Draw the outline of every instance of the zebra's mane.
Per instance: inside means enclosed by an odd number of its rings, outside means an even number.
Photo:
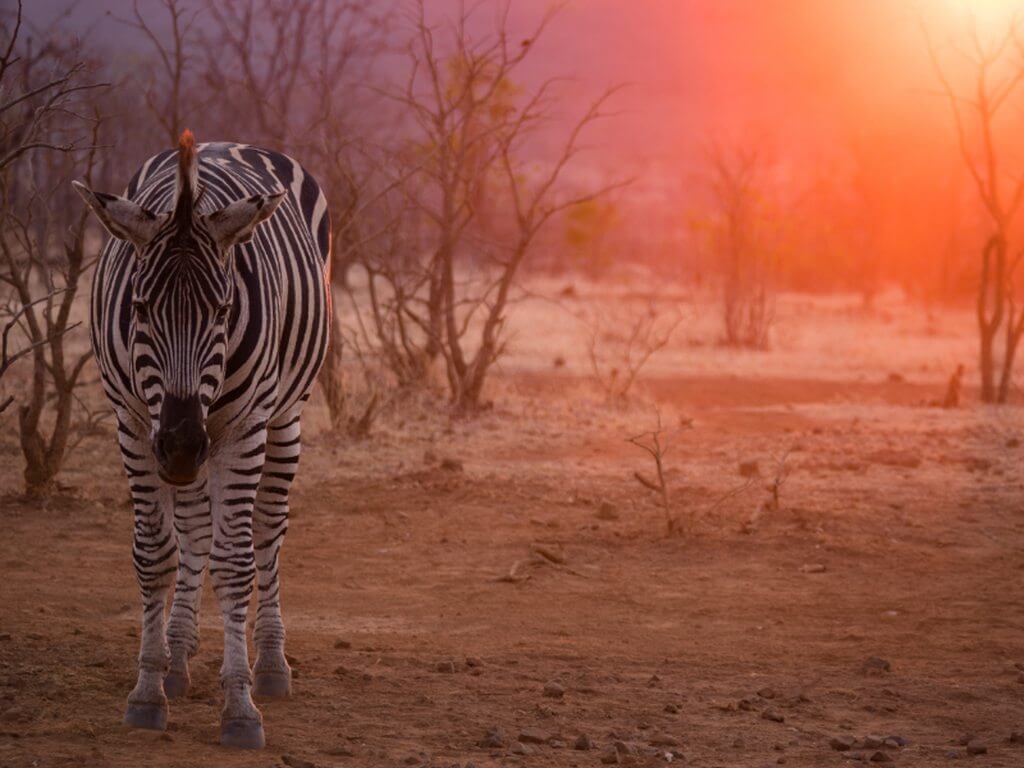
[[[178,150],[177,191],[173,218],[175,226],[179,233],[188,233],[192,228],[194,209],[198,184],[198,169],[196,143],[193,133],[187,127],[180,136]]]

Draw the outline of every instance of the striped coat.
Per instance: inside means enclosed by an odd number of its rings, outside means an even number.
[[[290,157],[234,142],[197,145],[187,131],[177,151],[162,152],[143,163],[122,197],[94,192],[77,183],[76,188],[114,237],[103,247],[92,293],[92,341],[105,389],[117,415],[119,441],[134,504],[133,556],[143,604],[138,683],[128,698],[127,724],[162,729],[167,721],[167,698],[183,695],[189,687],[188,659],[198,650],[198,603],[207,566],[223,616],[225,640],[221,680],[225,695],[220,741],[228,746],[259,747],[264,743],[262,718],[251,697],[289,695],[291,674],[285,656],[279,592],[279,555],[288,521],[288,494],[300,453],[300,414],[326,354],[329,323],[330,222],[325,197],[313,177]],[[251,672],[245,638],[248,607],[254,590],[257,598],[254,638],[258,656]],[[173,586],[173,601],[168,621],[163,614]]]

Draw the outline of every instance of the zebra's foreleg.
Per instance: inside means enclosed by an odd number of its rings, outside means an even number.
[[[300,451],[300,429],[299,416],[295,415],[270,426],[267,438],[265,462],[255,506],[254,532],[258,587],[257,611],[254,634],[257,657],[254,667],[254,694],[262,698],[284,698],[291,693],[291,671],[284,654],[285,633],[280,604],[279,558],[288,525],[288,493],[297,469]]]
[[[224,628],[224,656],[220,674],[225,700],[221,724],[221,744],[241,748],[260,748],[264,746],[262,718],[252,699],[252,684],[246,640],[246,618],[256,574],[253,540],[253,509],[263,462],[263,451],[253,452],[253,444],[264,445],[266,428],[254,427],[237,446],[226,446],[220,454],[211,458],[210,487],[213,527],[209,572],[221,610]]]
[[[179,547],[179,561],[174,595],[167,632],[170,655],[170,668],[164,680],[164,691],[169,698],[183,697],[190,686],[189,660],[197,652],[199,645],[198,617],[204,579],[212,538],[212,522],[207,484],[204,478],[191,487],[177,490],[174,518]]]
[[[168,707],[163,688],[163,680],[169,660],[164,617],[165,605],[176,568],[177,544],[172,524],[174,492],[159,479],[149,446],[137,436],[127,421],[119,421],[119,439],[134,506],[133,559],[142,600],[142,624],[137,685],[129,695],[124,721],[129,726],[160,730],[166,728]]]

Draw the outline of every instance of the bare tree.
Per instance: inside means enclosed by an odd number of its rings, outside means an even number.
[[[959,90],[945,72],[937,50],[925,27],[924,32],[933,67],[947,99],[954,121],[961,155],[993,231],[981,251],[981,266],[976,308],[980,345],[981,398],[986,403],[1006,403],[1011,385],[1014,360],[1024,329],[1024,310],[1018,306],[1014,281],[1016,267],[1021,257],[1019,253],[1011,258],[1011,234],[1024,200],[1024,175],[1006,168],[1017,134],[1003,132],[1003,117],[1012,117],[1014,98],[1020,94],[1024,76],[1024,42],[1021,38],[1021,21],[1015,19],[1001,35],[990,43],[982,42],[974,23],[969,28],[969,49],[956,52],[972,66],[970,86]],[[997,337],[1002,329],[1005,336],[997,383]]]
[[[19,304],[12,299],[0,314],[8,318],[0,333],[0,380],[15,363],[22,358],[32,353],[35,349],[49,343],[49,338],[27,344],[17,351],[12,351],[10,337],[12,332],[17,329],[23,316],[31,309],[31,305]],[[14,396],[10,395],[0,401],[0,413],[4,412],[15,400]],[[34,300],[31,304],[38,304],[52,300],[56,292],[52,292]],[[75,323],[65,330],[71,330],[79,324]]]
[[[140,84],[147,109],[163,133],[165,147],[174,146],[186,125],[186,116],[198,90],[192,86],[190,64],[198,38],[197,22],[202,15],[202,8],[182,0],[160,0],[160,5],[166,14],[169,25],[166,35],[154,26],[154,19],[141,11],[138,0],[133,0],[131,17],[113,17],[124,25],[141,33],[152,47],[156,57],[152,69],[144,74],[145,81]]]
[[[667,536],[673,536],[679,529],[680,525],[678,520],[672,513],[670,494],[665,474],[664,459],[670,447],[670,439],[663,429],[660,411],[658,412],[656,426],[653,430],[629,437],[627,441],[647,453],[655,464],[655,475],[653,479],[638,471],[634,471],[634,478],[645,488],[658,494],[664,512]]]
[[[85,62],[80,59],[68,61],[67,52],[49,41],[33,46],[31,41],[24,41],[23,2],[19,0],[13,15],[0,14],[0,173],[19,160],[36,151],[71,152],[77,148],[76,139],[82,138],[81,134],[65,128],[68,116],[75,117],[74,107],[84,92],[105,87],[104,83],[93,82],[88,79]]]
[[[761,349],[768,347],[770,330],[774,320],[774,298],[773,273],[775,256],[765,204],[763,184],[764,160],[757,148],[726,148],[716,143],[708,152],[710,189],[714,208],[709,227],[710,244],[716,268],[722,276],[722,301],[725,344]]]
[[[9,286],[16,307],[2,340],[6,360],[10,333],[15,327],[24,333],[33,364],[26,400],[18,410],[19,436],[26,463],[25,481],[28,494],[44,494],[50,489],[68,451],[76,393],[91,352],[71,353],[66,333],[77,325],[71,314],[82,281],[91,264],[85,250],[86,213],[70,203],[69,180],[78,175],[90,176],[96,160],[99,119],[83,117],[89,107],[83,96],[101,85],[89,81],[81,48],[64,49],[46,42],[37,48],[19,41],[21,20],[20,9],[12,24],[0,19],[0,91],[7,99],[0,107],[0,235],[0,282]]]
[[[585,321],[589,328],[588,355],[592,378],[609,403],[622,403],[626,401],[641,371],[655,355],[667,346],[683,318],[678,311],[665,317],[653,301],[638,310],[630,306],[618,311],[606,307],[595,313],[593,318]]]
[[[604,108],[614,89],[602,93],[569,128],[561,148],[543,170],[531,173],[524,161],[525,147],[539,125],[551,118],[558,79],[548,80],[520,99],[514,79],[553,17],[549,11],[519,44],[509,43],[508,4],[500,6],[493,35],[476,37],[470,31],[471,12],[463,8],[452,22],[439,27],[428,24],[424,0],[417,0],[414,18],[414,35],[408,49],[411,66],[404,90],[391,96],[408,111],[414,127],[408,154],[419,170],[405,189],[430,226],[426,255],[414,285],[424,295],[409,317],[425,338],[424,347],[428,359],[443,358],[451,401],[459,412],[478,409],[488,371],[505,350],[504,326],[516,275],[544,226],[560,211],[592,199],[618,184],[581,194],[564,195],[559,184],[565,170],[579,152],[582,132],[605,115]],[[498,213],[503,207],[511,211],[510,221],[501,221]]]

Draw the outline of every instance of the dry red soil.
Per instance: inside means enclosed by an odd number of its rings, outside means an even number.
[[[900,766],[944,765],[957,758],[981,766],[1024,766],[1024,745],[1009,740],[1024,724],[1024,535],[1021,408],[989,409],[973,403],[953,412],[920,405],[942,393],[942,383],[890,381],[882,368],[858,380],[816,379],[812,370],[763,379],[651,373],[642,403],[623,410],[601,405],[576,374],[531,372],[502,371],[494,410],[470,421],[449,421],[441,409],[419,403],[397,404],[368,441],[349,444],[318,427],[314,406],[283,561],[283,600],[295,677],[292,699],[262,705],[268,745],[261,754],[233,752],[218,747],[220,619],[211,593],[204,599],[203,646],[193,663],[193,687],[186,701],[172,703],[167,733],[132,732],[119,723],[135,674],[139,607],[130,557],[131,513],[112,435],[92,436],[71,458],[61,493],[42,504],[19,497],[20,462],[7,413],[0,449],[0,649],[0,766],[318,766],[447,765],[600,766],[603,759],[638,765],[735,766],[836,766],[881,755]],[[624,439],[650,425],[655,402],[668,426],[692,417],[694,428],[674,436],[668,475],[676,511],[688,525],[684,535],[668,537],[657,499],[632,478],[634,470],[650,471],[646,458]],[[831,739],[896,736],[904,744],[836,751]],[[783,456],[786,476],[778,508],[757,514]],[[740,462],[757,461],[760,477],[741,491]],[[480,746],[491,728],[502,729],[504,746]],[[573,749],[583,733],[595,748]]]

